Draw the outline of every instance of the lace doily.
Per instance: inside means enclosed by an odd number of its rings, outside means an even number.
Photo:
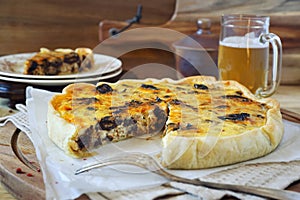
[[[29,136],[30,134],[30,128],[28,119],[27,115],[27,111],[26,106],[25,106],[22,104],[17,104],[16,107],[17,110],[19,111],[15,113],[15,114],[2,117],[1,117],[0,121],[4,121],[0,123],[0,127],[1,126],[7,125],[5,124],[10,121],[11,122],[18,128],[24,132]]]

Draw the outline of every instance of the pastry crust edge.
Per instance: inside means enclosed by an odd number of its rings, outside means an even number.
[[[216,142],[213,147],[209,145],[207,141],[205,141],[206,137],[185,137],[177,136],[176,131],[171,132],[162,138],[162,152],[161,157],[163,166],[172,169],[195,169],[208,168],[227,165],[246,161],[267,155],[275,149],[279,144],[283,136],[284,128],[280,111],[280,104],[274,99],[269,98],[263,99],[259,99],[252,94],[247,88],[235,81],[223,81],[224,84],[230,84],[230,86],[241,89],[246,97],[259,102],[264,103],[271,107],[267,112],[266,116],[267,118],[265,125],[261,127],[236,135],[227,136],[215,138]]]

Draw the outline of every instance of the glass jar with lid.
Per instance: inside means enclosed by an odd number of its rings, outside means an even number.
[[[208,75],[218,77],[217,58],[218,60],[218,40],[219,36],[211,31],[211,20],[206,18],[202,18],[197,20],[197,26],[198,30],[193,34],[179,41],[174,42],[173,45],[175,52],[176,67],[178,72],[184,77],[196,75]]]

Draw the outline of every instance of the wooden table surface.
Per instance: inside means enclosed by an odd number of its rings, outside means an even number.
[[[281,104],[281,107],[297,113],[300,114],[300,86],[280,86],[277,92],[273,97],[278,100]],[[9,193],[3,186],[0,186],[0,199],[9,200],[15,200],[16,198]],[[290,189],[300,192],[300,182],[298,181],[296,185],[295,185]],[[13,129],[10,130],[13,131]]]

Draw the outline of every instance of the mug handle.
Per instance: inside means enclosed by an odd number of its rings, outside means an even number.
[[[280,82],[281,77],[282,59],[282,46],[280,38],[275,34],[271,33],[266,33],[268,34],[262,34],[260,37],[260,42],[264,44],[268,42],[272,45],[273,52],[272,71],[272,77],[270,85],[265,89],[264,88],[260,88],[256,91],[256,95],[260,97],[268,97],[272,95],[276,90]]]

